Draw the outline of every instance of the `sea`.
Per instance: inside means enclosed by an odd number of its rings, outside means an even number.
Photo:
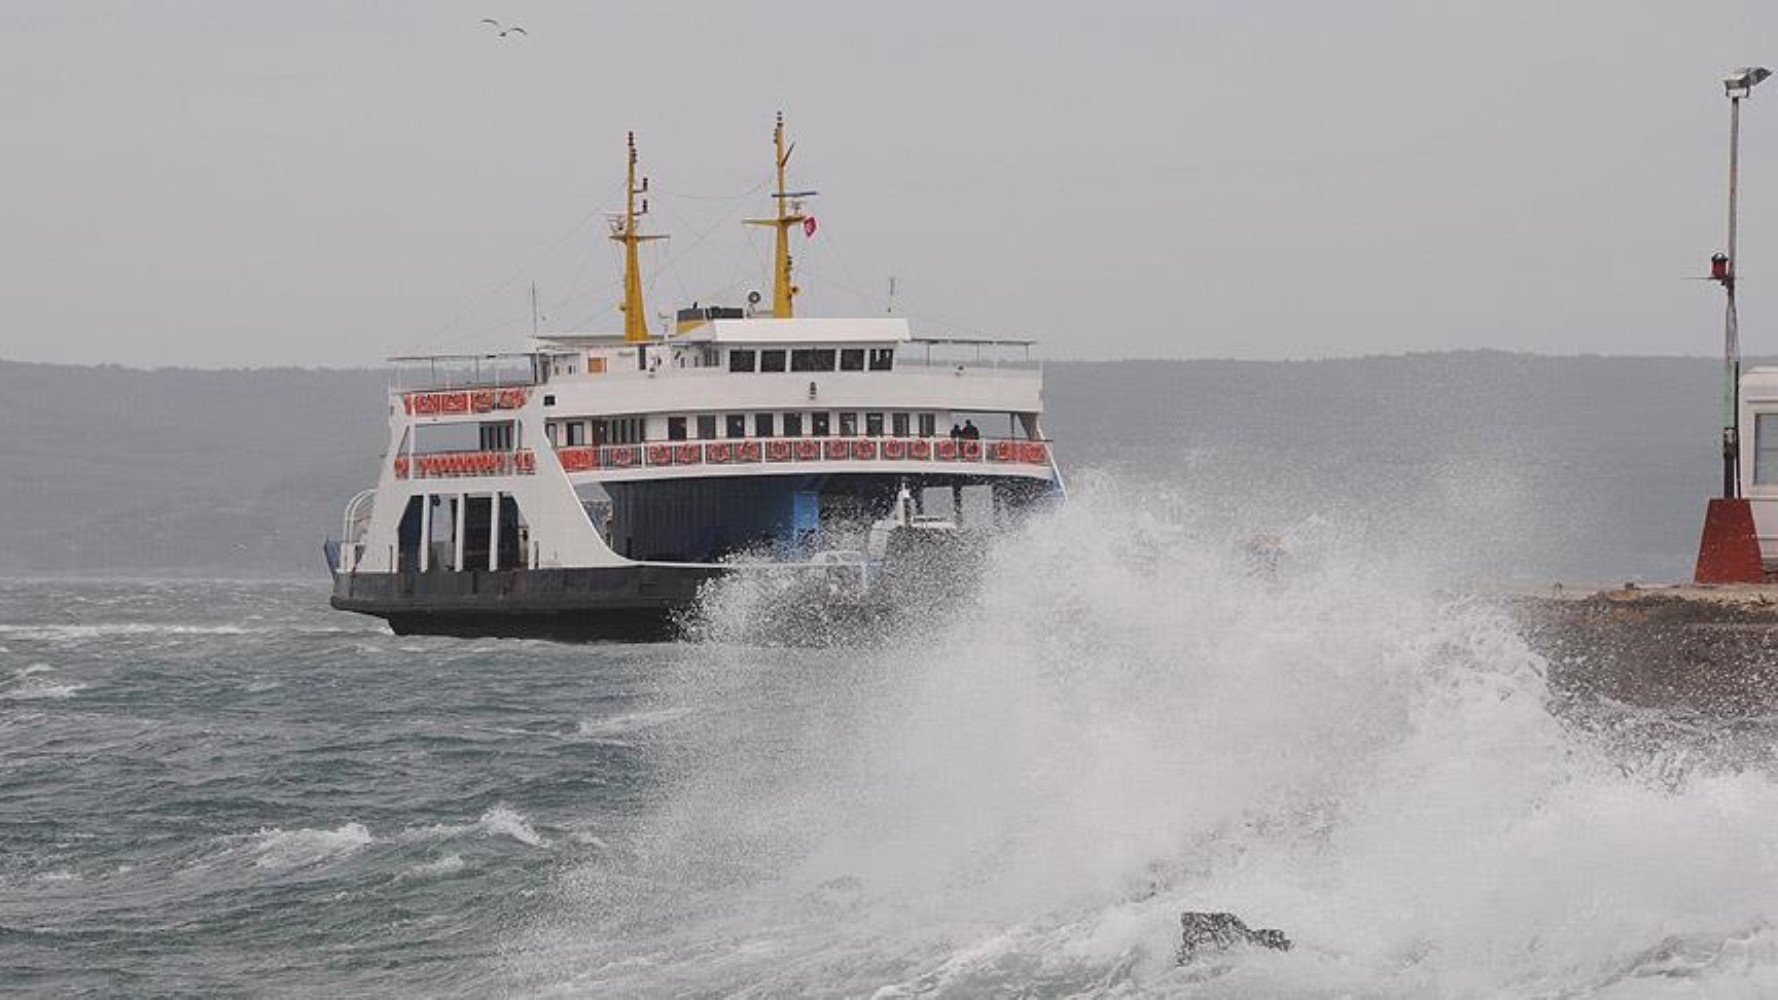
[[[736,584],[708,592],[689,638],[673,643],[584,645],[393,636],[379,621],[329,610],[326,580],[20,579],[0,582],[0,992],[26,996],[507,997],[1761,997],[1778,995],[1778,720],[1624,704],[1550,686],[1548,665],[1493,598],[1453,584],[1416,543],[1389,547],[1336,512],[1264,517],[1281,565],[1257,572],[1251,545],[1257,514],[1180,488],[1083,473],[1064,504],[998,536],[979,585],[950,608],[858,637],[761,633],[763,594]],[[1289,938],[1289,951],[1247,948],[1180,965],[1180,915],[1224,911]]]

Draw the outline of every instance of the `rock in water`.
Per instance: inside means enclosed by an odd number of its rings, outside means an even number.
[[[1251,929],[1233,913],[1186,911],[1181,914],[1182,941],[1178,954],[1178,965],[1191,964],[1207,954],[1224,953],[1241,946],[1256,946],[1275,950],[1288,951],[1292,944],[1280,929]]]

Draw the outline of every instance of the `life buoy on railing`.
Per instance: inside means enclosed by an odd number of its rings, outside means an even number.
[[[663,466],[672,464],[673,458],[673,446],[657,444],[648,446],[646,450],[646,461],[649,466]]]
[[[475,413],[488,413],[495,407],[496,395],[492,390],[479,390],[471,393],[471,407]]]
[[[824,443],[823,450],[824,457],[828,460],[844,460],[850,453],[849,443],[843,439],[829,439]]]
[[[775,462],[781,462],[791,460],[793,450],[790,442],[782,440],[773,440],[766,443],[765,450],[765,456],[768,461]]]
[[[628,468],[634,466],[638,459],[638,446],[629,446],[618,446],[609,448],[606,453],[612,466],[618,468]]]
[[[916,460],[928,460],[931,455],[931,442],[926,439],[920,438],[909,443],[909,456]]]
[[[759,441],[750,440],[739,443],[736,448],[737,460],[744,462],[759,462],[761,458],[761,445]]]
[[[852,454],[853,459],[868,461],[875,459],[877,454],[877,444],[874,440],[866,438],[853,441]]]
[[[961,442],[960,451],[962,460],[969,461],[980,461],[982,457],[982,450],[981,441],[974,439],[966,439]]]
[[[685,444],[678,446],[676,459],[679,464],[695,464],[699,462],[701,457],[701,447],[696,444]]]
[[[934,454],[937,459],[944,461],[952,461],[956,459],[958,451],[958,441],[950,439],[941,439],[934,443]]]
[[[706,461],[715,464],[727,464],[732,458],[732,446],[726,442],[714,442],[706,445],[704,449]]]
[[[499,390],[495,405],[501,409],[515,409],[522,408],[527,400],[528,394],[524,388],[511,388]]]
[[[1047,464],[1048,459],[1046,443],[1039,441],[1030,441],[1022,443],[1022,457],[1024,462],[1028,464]]]
[[[893,438],[883,440],[881,448],[882,457],[886,460],[900,460],[905,457],[907,445],[904,440]]]
[[[821,453],[820,442],[810,439],[801,439],[796,446],[796,458],[801,461],[811,461],[819,459]]]
[[[535,454],[531,450],[518,451],[514,456],[515,468],[522,474],[532,474],[535,470]]]
[[[997,462],[1013,462],[1018,460],[1019,452],[1019,443],[1011,440],[1001,440],[993,442],[989,452],[990,459]]]
[[[394,460],[393,466],[395,477],[403,479],[408,478],[410,465],[409,460],[406,456],[397,456]]]
[[[442,393],[439,398],[440,406],[440,412],[452,414],[466,413],[470,410],[469,394],[464,392]]]

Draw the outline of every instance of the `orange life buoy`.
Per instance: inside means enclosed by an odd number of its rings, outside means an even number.
[[[973,439],[966,439],[961,442],[961,458],[966,461],[980,461],[982,454],[981,441]]]
[[[686,444],[678,446],[676,460],[681,464],[695,464],[700,461],[701,449],[698,444]]]
[[[673,460],[673,447],[668,445],[649,445],[646,452],[647,464],[654,466],[662,466],[671,464]]]
[[[830,439],[824,443],[824,457],[829,460],[842,460],[848,457],[850,450],[849,443],[843,439]]]
[[[732,448],[728,442],[714,442],[705,446],[705,457],[708,462],[715,464],[724,464],[730,461]]]
[[[891,438],[883,441],[881,448],[882,457],[886,460],[899,460],[904,458],[906,451],[906,442],[899,439]]]
[[[798,442],[796,448],[796,457],[802,461],[809,461],[819,459],[821,452],[819,442],[809,439],[803,439]]]
[[[913,440],[909,445],[909,453],[911,458],[918,460],[927,460],[931,454],[931,442],[922,438]]]
[[[765,453],[767,461],[780,462],[789,460],[792,455],[792,448],[790,442],[782,440],[773,440],[766,444]]]
[[[407,478],[409,473],[409,461],[407,457],[403,456],[399,456],[394,459],[393,469],[397,478]]]
[[[1009,440],[1001,440],[993,442],[990,452],[990,457],[996,462],[1012,462],[1018,459],[1019,447],[1017,442]]]
[[[875,460],[877,452],[877,445],[875,441],[867,438],[854,441],[852,448],[852,457],[858,460]]]
[[[748,440],[740,443],[737,447],[737,459],[745,462],[759,462],[761,455],[761,444],[757,441]]]
[[[494,392],[490,390],[480,390],[471,393],[471,406],[474,412],[481,413],[489,412],[494,408],[496,397]]]
[[[638,458],[636,446],[621,446],[609,449],[607,453],[611,460],[611,464],[618,468],[627,468],[633,466]]]
[[[1047,447],[1045,443],[1040,441],[1029,441],[1022,444],[1023,460],[1029,464],[1047,464]]]
[[[955,460],[958,449],[958,441],[950,439],[941,439],[935,443],[934,452],[937,459],[945,461]]]

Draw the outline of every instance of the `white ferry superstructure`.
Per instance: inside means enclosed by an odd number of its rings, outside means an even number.
[[[625,250],[624,334],[535,334],[520,353],[398,358],[390,400],[387,446],[376,487],[350,500],[338,539],[328,545],[335,608],[383,617],[399,633],[576,637],[662,633],[716,576],[760,570],[826,573],[851,564],[868,581],[912,541],[960,535],[1061,495],[1061,477],[1041,424],[1044,383],[1027,340],[916,338],[902,317],[833,319],[795,317],[789,235],[805,223],[799,194],[785,191],[786,151],[781,117],[774,132],[777,178],[775,217],[751,221],[777,230],[771,309],[704,307],[680,310],[672,334],[648,331],[637,255],[648,182],[637,180],[634,139],[630,140],[626,207],[610,234]]]

